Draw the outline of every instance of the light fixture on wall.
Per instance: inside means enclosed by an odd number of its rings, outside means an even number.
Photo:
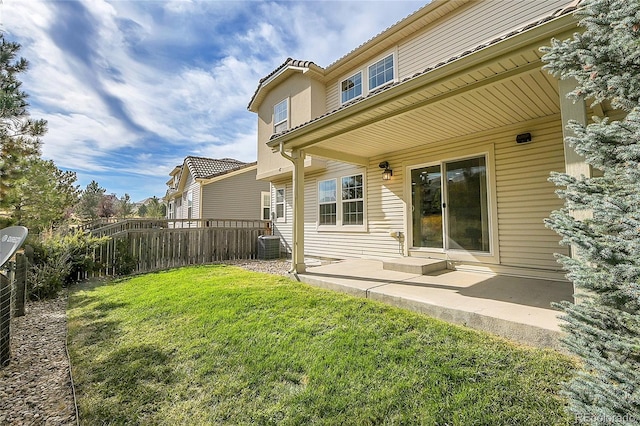
[[[388,161],[384,161],[378,164],[381,169],[384,169],[382,175],[382,179],[386,181],[390,180],[393,174],[393,170],[389,168],[389,165]]]
[[[518,134],[516,137],[516,143],[519,144],[530,142],[532,139],[531,133],[525,133],[521,134]]]

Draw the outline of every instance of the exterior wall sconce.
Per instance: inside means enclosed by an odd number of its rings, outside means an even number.
[[[393,170],[389,168],[389,164],[388,161],[384,161],[380,163],[379,164],[379,168],[384,169],[382,175],[382,179],[386,181],[390,180],[393,174]]]
[[[521,134],[518,134],[516,137],[516,142],[517,144],[521,144],[526,143],[531,141],[532,139],[531,133],[525,133]]]

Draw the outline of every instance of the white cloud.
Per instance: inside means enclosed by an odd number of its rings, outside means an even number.
[[[81,175],[113,173],[112,181],[126,183],[127,179],[116,178],[120,173],[146,176],[145,191],[153,181],[160,187],[154,193],[162,192],[170,170],[187,155],[237,158],[244,161],[256,161],[256,116],[245,109],[260,80],[288,57],[308,60],[326,66],[419,7],[415,2],[219,2],[177,1],[153,2],[93,0],[72,5],[83,9],[94,24],[92,38],[84,41],[93,49],[86,58],[63,50],[64,43],[54,41],[51,30],[56,23],[58,3],[48,1],[4,0],[2,20],[9,36],[22,44],[21,54],[31,62],[31,68],[23,80],[25,89],[31,96],[32,116],[49,120],[49,131],[44,138],[43,154],[62,167],[85,171]],[[111,190],[120,193],[134,191],[122,189]]]

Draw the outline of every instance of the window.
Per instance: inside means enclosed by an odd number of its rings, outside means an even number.
[[[174,208],[175,210],[174,202],[172,201],[170,201],[168,207],[168,219],[173,219],[174,217]]]
[[[281,188],[276,190],[275,210],[276,216],[276,220],[283,222],[285,219],[285,188]]]
[[[365,224],[364,181],[364,174],[358,174],[356,175],[346,176],[339,179],[329,179],[318,182],[318,226],[350,227],[357,226],[362,226]]]
[[[274,106],[274,132],[276,134],[288,129],[288,98],[283,100]]]
[[[266,191],[262,191],[264,192],[261,192],[261,202],[262,220],[270,220],[270,215],[271,207],[270,209],[271,201],[271,196],[270,192]]]
[[[342,178],[342,225],[362,225],[364,221],[363,184],[363,175],[359,174]]]
[[[368,68],[369,84],[369,90],[373,90],[373,89],[386,83],[394,79],[394,72],[393,55],[390,55],[385,58],[373,64]]]
[[[344,103],[350,100],[362,95],[362,74],[363,73],[359,72],[349,78],[348,78],[341,82],[341,102]]]
[[[187,218],[190,219],[192,218],[193,202],[193,195],[192,191],[188,191],[187,196]]]
[[[318,215],[319,219],[319,225],[336,225],[337,217],[337,199],[336,182],[335,178],[330,180],[320,181],[318,184],[318,195],[319,211]]]

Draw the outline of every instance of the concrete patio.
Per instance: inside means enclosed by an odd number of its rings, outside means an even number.
[[[306,272],[297,276],[300,281],[319,287],[343,292],[419,312],[449,322],[492,333],[517,342],[540,347],[561,349],[559,339],[562,335],[559,325],[558,311],[551,308],[551,303],[572,299],[573,289],[571,283],[448,270],[420,273],[400,272],[383,268],[383,262],[378,260],[350,259],[322,265],[310,262]]]

